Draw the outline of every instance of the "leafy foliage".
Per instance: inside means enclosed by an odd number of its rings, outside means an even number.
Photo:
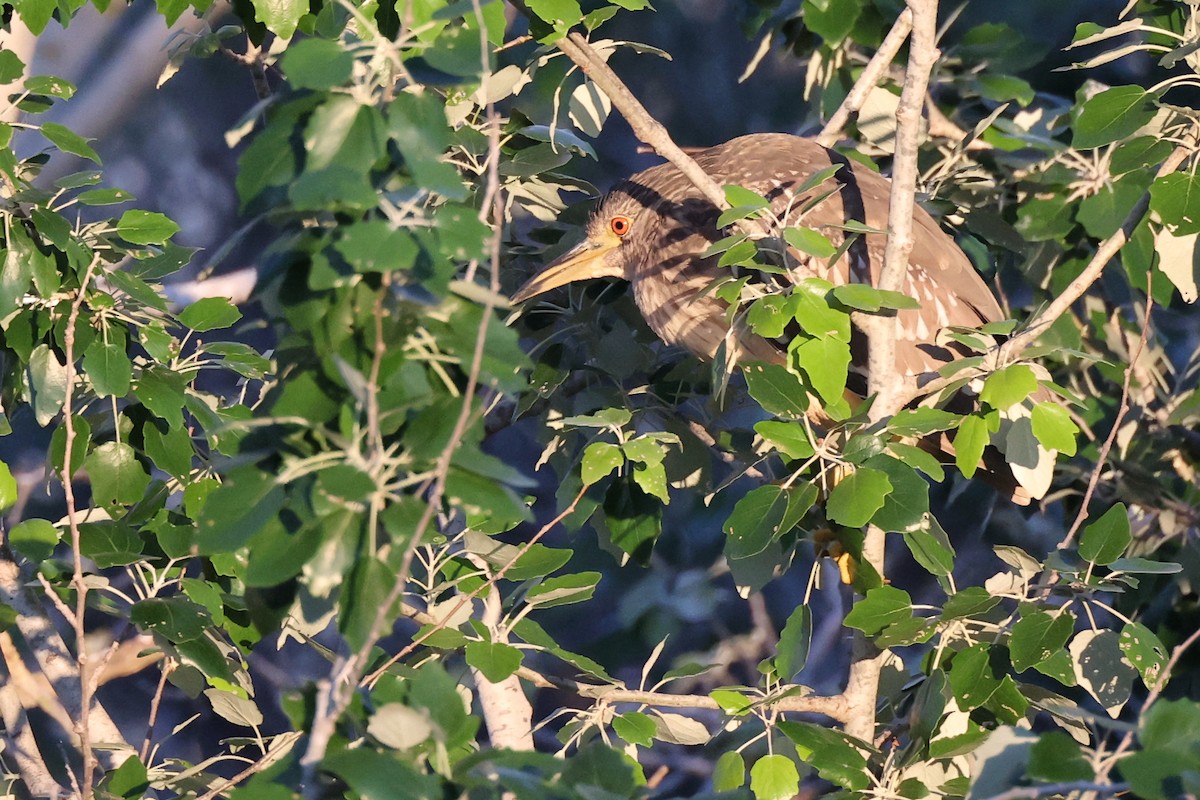
[[[150,640],[162,685],[245,734],[204,743],[198,764],[164,754],[161,731],[141,750],[110,740],[103,760],[83,748],[75,783],[105,796],[173,795],[639,797],[654,791],[644,768],[686,748],[707,758],[711,788],[772,800],[794,796],[805,782],[856,796],[974,796],[1074,782],[1161,798],[1196,792],[1200,710],[1170,681],[1195,637],[1197,371],[1189,303],[1196,299],[1195,115],[1172,90],[1197,84],[1196,7],[1144,0],[1112,26],[1082,25],[1071,48],[1102,48],[1074,66],[1091,69],[1140,51],[1161,56],[1153,86],[1089,84],[1067,100],[1017,77],[1028,65],[1016,32],[988,23],[948,39],[920,187],[1021,321],[1070,288],[1106,238],[1125,245],[1102,279],[1010,364],[989,360],[1021,322],[945,332],[962,352],[927,397],[882,420],[852,400],[862,318],[915,307],[922,298],[815,278],[784,282],[777,244],[832,263],[874,231],[858,220],[821,232],[773,215],[770,198],[730,185],[719,224],[756,223],[774,234],[761,239],[733,230],[706,253],[731,321],[782,344],[782,363],[702,364],[654,341],[631,303],[611,290],[587,288],[508,317],[510,277],[558,253],[570,226],[563,196],[591,189],[579,176],[613,105],[599,85],[553,47],[571,31],[585,31],[599,57],[656,50],[600,33],[650,4],[629,0],[584,9],[573,0],[538,0],[513,24],[501,4],[235,3],[247,61],[283,76],[239,131],[255,130],[239,157],[237,187],[242,214],[272,227],[253,309],[217,296],[173,306],[162,284],[192,260],[178,224],[86,171],[46,184],[39,176],[49,158],[101,159],[87,139],[38,115],[75,93],[62,79],[28,75],[16,54],[0,50],[0,78],[18,83],[23,123],[0,123],[0,179],[6,197],[0,279],[3,429],[38,429],[62,519],[23,518],[23,490],[9,465],[0,464],[0,508],[9,509],[5,562],[14,567],[0,616],[10,634],[34,646],[30,597],[53,604],[82,641],[90,630],[134,631]],[[895,19],[891,5],[860,0],[756,5],[763,40],[810,59],[806,90],[812,112],[829,117]],[[980,544],[985,491],[967,481],[996,458],[1033,474],[1047,457],[1060,464],[1037,524],[1006,521],[1005,544]],[[767,603],[756,605],[757,631],[706,638],[695,632],[739,596],[785,591],[798,577],[803,588],[771,636]],[[889,78],[872,92],[849,133],[870,157],[892,153],[896,87]],[[290,643],[324,659],[295,691],[262,686],[250,658]],[[864,687],[844,686],[845,638],[884,669],[859,720],[849,710]],[[579,632],[620,628],[651,643],[632,666]],[[14,10],[34,34],[79,8],[30,0]],[[886,564],[869,552],[864,527],[904,544]],[[954,447],[946,465],[917,443],[943,434]],[[226,47],[233,33],[194,43],[195,55]],[[837,181],[836,167],[810,176],[805,192]],[[265,319],[273,341],[257,348],[248,332]],[[1161,169],[1183,141],[1185,169]],[[171,2],[158,10],[171,23],[188,7]],[[843,607],[834,572],[857,593]],[[559,690],[534,706],[525,692]],[[666,642],[675,629],[696,653]]]

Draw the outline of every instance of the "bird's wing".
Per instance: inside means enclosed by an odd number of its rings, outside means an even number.
[[[760,134],[735,140],[702,153],[699,162],[727,183],[739,183],[771,198],[774,211],[826,235],[838,247],[847,235],[843,227],[847,221],[856,221],[881,231],[887,229],[891,183],[868,167],[808,140],[784,134]],[[965,254],[925,210],[917,206],[913,212],[914,244],[902,292],[919,301],[921,308],[897,312],[897,368],[901,375],[914,376],[927,373],[965,353],[956,349],[937,346],[939,330],[948,327],[976,327],[1005,317],[994,296]],[[810,258],[812,273],[838,284],[855,282],[876,285],[883,265],[886,233],[867,233],[858,238],[839,261],[831,266]],[[819,186],[803,187],[809,176],[836,165],[840,166],[834,176]]]

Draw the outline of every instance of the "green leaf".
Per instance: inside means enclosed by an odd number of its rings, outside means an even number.
[[[901,435],[909,436],[916,435],[923,435],[952,429],[957,426],[961,418],[959,415],[941,409],[923,407],[915,409],[903,409],[892,418],[889,424],[889,429]]]
[[[1139,720],[1139,737],[1142,749],[1129,755],[1120,762],[1120,772],[1136,796],[1148,800],[1170,800],[1195,793],[1194,783],[1185,790],[1185,775],[1200,773],[1200,756],[1196,751],[1195,743],[1200,740],[1200,703],[1185,699],[1157,701]]]
[[[797,794],[799,789],[799,775],[795,762],[783,755],[776,754],[763,756],[757,760],[750,770],[750,788],[756,800],[789,800]]]
[[[654,720],[648,715],[641,712],[634,711],[616,715],[613,719],[612,724],[615,733],[627,742],[638,746],[647,747],[652,744],[656,728]]]
[[[1200,180],[1188,170],[1174,172],[1156,179],[1150,187],[1151,209],[1157,213],[1169,232],[1176,236],[1183,236],[1200,232]]]
[[[182,410],[186,403],[183,377],[177,373],[161,367],[154,367],[143,370],[136,383],[135,393],[139,401],[154,414],[174,426],[182,424]]]
[[[547,579],[538,585],[528,590],[525,596],[525,602],[530,605],[546,608],[581,602],[591,599],[602,576],[597,572],[584,572]]]
[[[204,635],[207,627],[212,621],[205,607],[183,597],[177,596],[168,598],[151,598],[137,602],[130,610],[130,621],[144,631],[158,634],[175,644],[200,638]]]
[[[862,751],[867,745],[840,732],[809,723],[783,721],[778,723],[778,728],[795,744],[797,753],[802,761],[816,767],[820,776],[844,788],[856,791],[865,789],[871,785],[872,779],[866,768],[867,761]]]
[[[569,549],[550,548],[538,543],[531,545],[521,554],[522,547],[507,544],[477,531],[467,531],[465,542],[468,551],[481,557],[492,567],[496,569],[507,567],[505,577],[510,580],[521,581],[544,577],[565,565],[571,558],[573,551]]]
[[[5,510],[10,508],[15,505],[19,498],[19,490],[15,479],[6,463],[0,461],[0,510]]]
[[[84,417],[74,416],[71,425],[73,436],[71,455],[70,473],[73,474],[81,469],[90,443],[91,427]],[[66,453],[67,427],[64,419],[64,423],[56,426],[52,435],[49,454],[51,463],[56,473],[61,473],[65,466],[64,462]]]
[[[581,464],[581,480],[586,485],[594,484],[622,466],[625,458],[620,446],[605,442],[592,442],[584,451]]]
[[[42,134],[57,147],[60,151],[85,158],[97,164],[101,163],[99,156],[93,148],[88,145],[87,140],[60,124],[51,122],[44,122],[41,127]]]
[[[743,786],[746,780],[746,768],[743,756],[737,750],[727,750],[716,760],[712,774],[713,791],[720,793],[733,791]]]
[[[1031,367],[1025,364],[1014,364],[988,376],[980,393],[980,399],[998,410],[1005,410],[1023,401],[1038,388],[1038,381]]]
[[[492,683],[498,683],[513,675],[520,666],[523,656],[520,650],[505,643],[474,641],[467,644],[465,651],[467,663],[478,670]]]
[[[814,449],[808,438],[808,433],[804,426],[799,424],[772,420],[759,421],[754,426],[754,430],[786,457],[792,459],[805,459],[811,457],[814,453]]]
[[[813,484],[806,484],[799,488],[787,488],[774,484],[756,487],[738,501],[722,529],[728,536],[725,547],[726,555],[731,558],[745,558],[761,552],[771,543],[794,528],[816,500],[817,489]]]
[[[762,195],[738,185],[729,184],[723,187],[726,199],[731,207],[745,206],[757,209],[762,209],[770,207],[770,201]]]
[[[767,412],[786,419],[801,419],[807,409],[807,391],[798,377],[781,365],[753,362],[744,365],[744,373],[749,393]]]
[[[826,513],[830,519],[848,527],[857,528],[867,524],[883,506],[893,487],[886,472],[868,467],[861,467],[836,485],[830,493],[826,505]]]
[[[304,0],[251,0],[255,13],[256,19],[264,25],[272,33],[284,40],[290,39],[296,30],[300,19],[309,11],[309,4]]]
[[[812,613],[808,606],[800,605],[790,615],[780,635],[775,658],[776,673],[782,681],[788,682],[803,669],[806,663],[810,647],[812,634]]]
[[[1117,503],[1096,520],[1085,527],[1079,546],[1079,556],[1090,562],[1101,565],[1111,564],[1122,555],[1132,540],[1127,508],[1123,503]]]
[[[1068,611],[1054,615],[1041,611],[1022,614],[1021,619],[1013,626],[1010,643],[1010,656],[1013,667],[1018,673],[1037,665],[1063,649],[1074,628],[1075,619]]]
[[[60,531],[47,520],[34,518],[23,521],[12,528],[8,536],[9,545],[35,564],[49,557],[60,540]],[[4,491],[5,473],[12,480],[6,466],[0,464],[0,492]],[[5,508],[12,504],[3,504]]]
[[[132,800],[145,797],[150,787],[146,766],[137,756],[132,754],[122,764],[105,778],[104,787],[111,794]]]
[[[134,209],[125,212],[117,222],[117,233],[128,242],[139,245],[163,244],[181,229],[173,220],[160,213]]]
[[[783,237],[788,244],[801,252],[818,258],[825,259],[832,257],[838,250],[827,236],[812,228],[798,228],[794,227],[784,230]]]
[[[1039,736],[1030,749],[1028,771],[1031,778],[1049,782],[1062,782],[1087,781],[1093,778],[1095,773],[1083,755],[1078,743],[1066,734],[1058,731],[1047,731]]]
[[[114,188],[105,188],[86,191],[79,194],[76,198],[81,204],[91,206],[102,206],[119,204],[132,201],[135,196],[123,190]]]
[[[887,531],[903,533],[921,527],[929,510],[928,485],[912,467],[888,455],[876,455],[864,462],[864,466],[885,472],[892,490],[886,495],[883,505],[870,521]]]
[[[83,369],[92,382],[92,385],[98,397],[109,397],[124,398],[130,390],[132,375],[132,366],[123,346],[113,343],[106,344],[100,339],[96,339],[85,351],[83,359]]]
[[[396,754],[374,748],[343,749],[325,757],[320,764],[323,769],[341,778],[356,795],[366,800],[381,800],[386,797],[398,800],[418,800],[439,795],[441,782],[437,776],[424,774],[406,762],[395,757]]]
[[[849,344],[851,336],[850,317],[845,311],[831,307],[827,298],[833,287],[829,282],[814,277],[798,281],[789,299],[789,308],[805,333],[815,337],[832,336]]]
[[[641,563],[647,563],[656,542],[662,531],[662,503],[646,493],[636,484],[629,480],[615,480],[606,491],[604,505],[604,522],[610,534],[612,544]]]
[[[838,302],[849,307],[873,313],[885,309],[894,309],[903,310],[920,308],[918,301],[913,298],[898,292],[883,290],[864,284],[851,283],[834,287],[832,293]]]
[[[802,6],[805,27],[822,38],[828,47],[835,48],[852,32],[860,17],[863,7],[861,0],[805,0]]]
[[[531,11],[540,19],[552,25],[559,22],[573,24],[582,19],[582,13],[579,4],[576,0],[536,0],[528,4]]]
[[[905,621],[913,617],[913,612],[911,598],[906,591],[887,585],[869,590],[864,598],[855,603],[843,622],[846,627],[858,629],[871,636],[875,635],[890,625]]]
[[[122,442],[109,442],[95,448],[85,459],[84,466],[91,481],[94,500],[100,505],[133,504],[142,499],[150,479],[131,446]]]
[[[977,617],[983,615],[1000,603],[1001,598],[994,595],[982,586],[974,586],[965,588],[948,598],[942,609],[942,618],[948,620],[969,617]]]
[[[1076,439],[1079,429],[1067,410],[1056,402],[1039,402],[1031,411],[1031,422],[1034,435],[1043,447],[1050,450],[1056,450],[1067,456],[1074,456],[1076,452]]]
[[[209,700],[215,713],[222,718],[238,726],[254,728],[262,724],[263,720],[263,714],[253,700],[235,693],[218,689],[208,689],[204,693]]]
[[[1074,125],[1072,146],[1078,149],[1093,148],[1128,137],[1152,119],[1157,110],[1157,96],[1137,86],[1117,86],[1098,93],[1083,103]]]
[[[19,307],[22,299],[28,291],[33,279],[33,265],[28,258],[22,257],[22,248],[14,247],[15,242],[9,242],[9,247],[3,251],[3,259],[0,265],[0,316],[6,316]]]
[[[1073,638],[1068,649],[1074,661],[1076,677],[1080,685],[1115,719],[1131,696],[1133,681],[1139,674],[1125,659],[1119,645],[1119,635],[1113,630],[1084,630]]]
[[[15,82],[24,75],[25,65],[19,57],[13,52],[9,50],[0,50],[0,84],[7,85]]]
[[[1005,675],[1001,680],[999,685],[985,703],[985,708],[993,713],[999,722],[1006,725],[1014,725],[1023,719],[1029,707],[1029,702],[1011,676]]]
[[[849,364],[851,359],[850,345],[834,337],[830,337],[814,338],[801,342],[795,349],[796,356],[810,383],[826,403],[832,405],[843,401],[845,392]]]
[[[283,55],[280,64],[289,83],[297,89],[325,90],[348,83],[351,77],[354,61],[353,54],[336,41],[327,39],[311,38],[292,43]]]
[[[925,526],[902,532],[904,542],[917,562],[932,575],[943,578],[951,574],[955,561],[955,551],[945,532],[931,515]]]
[[[1139,672],[1145,685],[1152,688],[1156,685],[1168,660],[1168,655],[1165,647],[1157,635],[1144,625],[1138,622],[1130,622],[1125,625],[1119,635],[1119,644],[1121,651],[1129,661]]]
[[[746,315],[746,321],[754,332],[765,338],[771,339],[783,336],[789,324],[793,323],[793,317],[788,309],[789,299],[780,294],[772,294],[755,300],[750,306]]]
[[[959,470],[965,477],[970,478],[975,473],[983,454],[985,448],[990,440],[989,426],[983,417],[976,415],[963,416],[953,440],[956,464]]]
[[[958,653],[954,656],[949,677],[951,688],[960,707],[967,711],[983,706],[1000,686],[1001,682],[992,663],[994,649],[991,645],[976,644]]]
[[[28,361],[28,377],[33,396],[33,406],[36,422],[43,427],[49,424],[62,409],[66,398],[67,376],[67,366],[60,362],[57,354],[46,345],[42,344],[35,348]]]
[[[985,73],[978,73],[977,78],[981,93],[986,98],[1001,103],[1015,100],[1021,107],[1025,107],[1032,103],[1036,96],[1035,90],[1027,81],[1008,75]]]
[[[189,305],[180,312],[178,317],[181,324],[197,332],[203,332],[230,327],[240,319],[242,314],[227,297],[210,297],[201,299]]]
[[[142,560],[143,539],[126,525],[112,521],[79,524],[80,536],[80,550],[83,556],[94,561],[97,567],[104,568],[129,565]]]

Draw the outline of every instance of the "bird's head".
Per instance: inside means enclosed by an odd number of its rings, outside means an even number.
[[[637,261],[635,254],[640,244],[648,240],[646,229],[653,216],[637,193],[620,186],[606,196],[589,218],[584,240],[551,263],[525,283],[512,298],[513,303],[519,303],[558,287],[577,281],[605,277],[632,279],[632,267]]]

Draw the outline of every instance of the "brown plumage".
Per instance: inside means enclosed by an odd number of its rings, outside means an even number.
[[[635,174],[609,191],[589,220],[585,241],[529,280],[513,297],[515,303],[575,280],[614,276],[630,281],[636,304],[655,333],[667,343],[680,345],[702,359],[712,359],[723,341],[732,344],[736,361],[786,362],[779,345],[741,329],[728,339],[727,304],[703,291],[720,273],[715,257],[699,256],[725,234],[715,226],[719,211],[671,164],[662,164]],[[694,155],[696,162],[719,183],[741,185],[770,199],[773,214],[794,225],[807,201],[829,194],[803,214],[802,226],[820,231],[836,246],[843,242],[845,222],[853,220],[882,231],[887,227],[891,183],[873,171],[807,139],[785,134],[755,134],[734,139]],[[956,345],[938,344],[938,332],[947,327],[973,328],[1005,318],[997,302],[965,254],[923,209],[917,207],[913,217],[914,246],[901,292],[919,301],[919,309],[896,311],[896,370],[912,382],[965,353]],[[886,234],[868,233],[861,235],[834,265],[791,250],[803,276],[821,277],[835,284],[877,282],[882,265]],[[855,333],[851,387],[865,387],[865,338]],[[835,165],[841,166],[830,180],[798,192],[809,176]],[[991,476],[1020,502],[1030,501],[1007,473]],[[986,470],[1006,473],[1003,463],[988,458]],[[947,451],[945,439],[930,449]]]

